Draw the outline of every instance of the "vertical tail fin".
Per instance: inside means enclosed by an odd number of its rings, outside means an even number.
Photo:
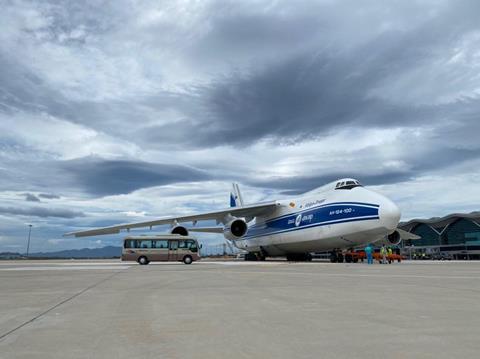
[[[232,183],[232,190],[230,194],[230,207],[237,207],[242,206],[244,205],[243,201],[238,184],[234,183]]]

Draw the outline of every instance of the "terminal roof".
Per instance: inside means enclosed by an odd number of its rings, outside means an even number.
[[[407,231],[411,231],[415,227],[420,224],[426,224],[434,228],[444,228],[454,222],[462,218],[470,220],[476,224],[480,227],[480,210],[475,212],[467,213],[453,213],[443,217],[435,217],[428,219],[413,219],[407,222],[400,223],[399,228],[403,229]]]

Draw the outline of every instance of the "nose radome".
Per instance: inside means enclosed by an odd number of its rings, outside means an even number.
[[[379,211],[379,215],[380,219],[383,224],[388,230],[392,230],[396,229],[400,220],[401,214],[400,210],[396,204],[386,198],[380,205]]]

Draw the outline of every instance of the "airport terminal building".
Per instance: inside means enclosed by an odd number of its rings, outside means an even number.
[[[422,237],[419,240],[407,241],[402,245],[404,254],[408,256],[413,252],[431,254],[441,252],[446,252],[452,255],[456,259],[480,259],[480,212],[473,212],[465,214],[455,213],[440,218],[422,219],[415,219],[399,225],[399,228]]]

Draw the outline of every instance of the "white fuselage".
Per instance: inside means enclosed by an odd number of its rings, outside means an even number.
[[[282,201],[276,210],[267,216],[257,217],[248,224],[248,231],[244,236],[233,242],[236,247],[251,252],[262,251],[271,256],[293,253],[319,252],[354,247],[378,241],[394,231],[398,224],[400,217],[400,212],[397,206],[387,198],[363,187],[357,187],[350,189],[329,189],[324,191],[310,192],[298,198]]]

